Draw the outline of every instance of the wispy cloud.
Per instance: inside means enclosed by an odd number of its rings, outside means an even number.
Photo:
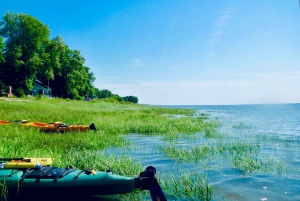
[[[230,86],[237,86],[242,84],[245,85],[245,84],[250,85],[257,83],[253,81],[234,81],[236,80],[221,81],[215,80],[217,81],[198,81],[190,82],[192,81],[174,82],[148,82],[140,83],[144,86],[153,87],[189,87],[187,88],[193,87],[197,87],[195,88],[202,87],[211,87]]]
[[[178,12],[177,12],[172,24],[171,28],[167,36],[167,40],[165,41],[167,41],[162,52],[161,56],[163,56],[167,49],[167,45],[168,39],[173,29],[176,24],[178,17]]]
[[[300,71],[295,71],[291,72],[287,72],[287,78],[290,80],[300,80]]]
[[[120,79],[124,77],[125,76],[105,76],[107,77],[103,77],[102,79],[111,80]]]
[[[136,58],[135,57],[132,61],[130,66],[135,67],[142,67],[146,65],[139,60],[141,59]]]
[[[163,56],[166,50],[166,44],[163,50],[161,55]]]
[[[180,69],[177,67],[169,67],[168,69],[171,71],[178,71]]]
[[[270,78],[274,76],[271,74],[254,74],[255,77],[264,78]]]
[[[165,82],[153,81],[145,82],[138,79],[130,80],[126,80],[126,84],[122,83],[116,83],[110,84],[112,83],[101,84],[102,87],[111,88],[113,89],[118,88],[142,88],[146,87],[161,88],[169,88],[167,87],[176,88],[202,88],[200,87],[209,88],[215,88],[243,86],[254,86],[254,87],[262,85],[274,85],[287,82],[289,83],[300,82],[300,71],[289,71],[285,72],[277,72],[266,74],[250,74],[236,73],[235,76],[245,76],[249,79],[239,80],[241,79],[235,80],[236,79],[228,80],[223,80],[201,81],[192,81],[170,82]],[[174,69],[170,68],[170,70],[177,70],[176,66]],[[257,80],[252,77],[260,78]]]
[[[289,76],[288,79],[293,80],[300,80],[300,71],[299,71],[294,74]]]
[[[240,77],[244,77],[246,75],[243,73],[234,73],[234,75]]]
[[[213,23],[213,34],[211,38],[208,43],[208,47],[210,48],[210,56],[212,59],[215,55],[214,51],[214,47],[218,44],[222,42],[222,37],[225,33],[225,29],[229,24],[230,20],[234,19],[236,17],[236,13],[238,9],[238,8],[234,6],[231,6],[226,9],[222,11],[217,13],[217,18]]]
[[[254,76],[260,78],[265,79],[267,79],[272,80],[270,79],[277,80],[283,80],[281,81],[288,80],[300,80],[300,71],[288,71],[284,72],[274,72],[266,74],[254,74]]]
[[[231,87],[243,85],[243,86],[248,85],[253,85],[257,84],[257,82],[251,81],[234,81],[236,80],[221,81],[215,80],[217,81],[195,81],[169,82],[159,82],[155,81],[145,82],[140,82],[140,80],[134,80],[136,81],[131,80],[131,82],[127,82],[126,84],[120,84],[116,83],[112,84],[106,83],[108,84],[101,84],[102,89],[103,88],[114,89],[120,89],[145,88],[149,88],[147,89],[154,88],[171,88],[175,89],[184,88],[190,89],[191,88],[216,88],[228,86]]]
[[[222,80],[192,81],[158,81],[157,79],[146,81],[144,79],[140,80],[132,80],[120,83],[114,82],[99,83],[99,88],[111,90],[114,93],[124,96],[132,94],[139,97],[139,103],[164,104],[242,104],[288,102],[299,102],[300,98],[297,87],[300,83],[300,71],[288,71],[284,72],[270,72],[270,74],[252,74],[242,73],[241,76],[245,76],[243,80],[239,77],[226,80]]]
[[[173,21],[172,28],[171,26],[171,31],[172,31],[177,21],[178,17],[178,13],[177,11],[175,19]]]
[[[101,84],[101,88],[112,89],[122,89],[131,88],[135,88],[138,86],[135,84]]]

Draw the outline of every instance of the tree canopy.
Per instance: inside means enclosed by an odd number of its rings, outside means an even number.
[[[41,65],[42,65],[42,61],[40,57],[43,45],[48,39],[50,34],[48,27],[33,17],[22,13],[20,14],[7,13],[3,17],[3,21],[0,22],[0,35],[4,38],[5,42],[4,52],[5,62],[2,66],[2,74],[8,74],[11,76],[1,77],[6,84],[14,86],[16,90],[17,95],[22,95],[26,93],[32,89],[34,80],[36,76],[36,73]]]
[[[51,87],[53,95],[57,97],[75,99],[81,99],[86,96],[100,98],[109,98],[113,97],[127,101],[137,103],[137,98],[132,96],[121,98],[120,96],[113,94],[108,90],[99,90],[93,86],[95,78],[89,67],[85,66],[85,58],[81,55],[79,50],[72,50],[66,45],[61,36],[58,36],[51,40],[49,37],[50,33],[49,27],[32,16],[22,13],[16,13],[9,12],[5,14],[0,22],[0,89],[4,86],[12,86],[14,90],[14,94],[18,96],[24,96],[29,94],[33,89],[35,80],[38,79]]]

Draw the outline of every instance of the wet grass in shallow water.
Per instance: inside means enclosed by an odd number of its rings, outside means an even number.
[[[214,191],[213,189],[209,184],[208,178],[203,174],[200,174],[196,172],[189,172],[187,170],[180,172],[179,178],[172,175],[173,176],[168,175],[168,177],[164,177],[160,182],[162,187],[165,191],[168,194],[173,196],[177,199],[200,200],[206,201],[210,200],[213,196]]]
[[[9,196],[8,191],[5,181],[3,182],[5,183],[0,183],[0,195],[1,201],[7,201],[8,199],[8,194]]]
[[[223,161],[222,164],[224,165],[231,166],[237,169],[243,173],[256,172],[268,172],[278,174],[280,175],[287,172],[287,171],[283,163],[273,157],[265,156],[261,155],[261,146],[256,142],[241,142],[234,139],[226,138],[221,138],[221,140],[218,138],[210,138],[208,143],[203,137],[202,142],[198,138],[197,142],[200,144],[194,142],[180,143],[170,142],[166,144],[160,146],[160,151],[180,163],[191,163],[200,164],[202,168],[207,168],[211,162],[216,161]]]

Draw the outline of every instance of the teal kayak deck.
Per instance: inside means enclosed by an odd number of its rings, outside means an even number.
[[[114,174],[111,172],[103,172],[97,171],[93,172],[88,170],[80,170],[49,167],[50,168],[45,167],[45,168],[37,170],[32,169],[27,171],[15,169],[4,169],[0,170],[0,183],[6,185],[10,191],[15,191],[20,194],[26,193],[27,194],[39,192],[50,194],[54,193],[73,194],[106,195],[111,194],[120,194],[132,192],[135,187],[135,182],[133,177],[127,177]]]
[[[115,174],[110,171],[104,172],[92,170],[78,170],[70,167],[62,168],[47,166],[42,166],[38,168],[15,168],[9,169],[2,165],[0,169],[0,197],[8,195],[8,197],[16,197],[18,201],[22,199],[28,201],[30,196],[39,197],[44,200],[58,195],[59,197],[66,196],[73,196],[72,201],[74,200],[74,196],[83,200],[88,201],[82,198],[86,196],[95,196],[130,193],[136,189],[145,190],[149,190],[152,200],[167,201],[161,188],[158,183],[157,179],[155,177],[156,171],[154,167],[148,166],[145,171],[141,172],[139,176],[135,177],[128,177]]]

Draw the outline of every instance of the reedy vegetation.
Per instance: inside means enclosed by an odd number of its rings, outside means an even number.
[[[300,150],[298,146],[299,140],[297,137],[288,137],[281,138],[277,136],[262,135],[253,135],[245,134],[237,136],[213,131],[214,135],[206,135],[206,129],[204,129],[203,135],[182,135],[176,139],[178,141],[170,141],[159,147],[161,152],[162,152],[174,160],[179,163],[185,163],[196,164],[197,166],[208,170],[223,167],[232,167],[237,170],[242,174],[251,174],[254,172],[265,172],[278,175],[282,175],[293,174],[298,171],[295,167],[287,165],[285,161],[289,159],[288,157],[283,157],[280,155],[270,155],[270,153],[265,153],[264,149],[278,150],[275,152],[280,152],[280,150],[287,150],[290,154],[292,159],[293,153],[298,154]]]
[[[178,177],[171,174],[157,175],[160,183],[167,194],[172,195],[174,199],[203,200],[211,200],[214,190],[211,186],[207,177],[202,171],[225,167],[232,167],[243,174],[250,174],[254,172],[265,172],[284,175],[290,172],[300,172],[297,168],[285,166],[284,161],[280,156],[269,155],[268,151],[264,154],[264,149],[287,150],[292,154],[299,153],[299,137],[281,137],[264,134],[232,134],[222,133],[216,129],[221,124],[208,118],[205,114],[194,114],[193,110],[171,109],[142,105],[131,104],[109,103],[104,100],[87,102],[58,99],[31,99],[27,102],[5,101],[0,99],[0,119],[11,121],[25,119],[33,121],[48,122],[61,121],[70,124],[83,124],[88,125],[93,122],[98,127],[98,132],[54,134],[47,134],[41,133],[35,128],[30,128],[15,124],[0,126],[0,157],[54,157],[54,165],[61,167],[71,165],[77,168],[84,169],[96,168],[103,171],[109,168],[115,173],[128,176],[138,175],[142,170],[142,164],[123,153],[111,155],[106,148],[119,147],[128,148],[130,143],[123,137],[127,134],[133,133],[162,136],[161,140],[162,144],[157,146],[161,152],[176,162],[193,164],[197,166],[195,170],[181,172]],[[137,192],[125,195],[114,195],[106,197],[124,200],[140,200],[149,198],[147,192],[135,191]],[[250,129],[253,127],[240,123],[233,128],[240,130]],[[5,184],[1,184],[2,194],[6,194]],[[134,144],[129,147],[134,148]]]
[[[63,122],[69,124],[81,124],[88,125],[94,122],[98,130],[95,132],[91,131],[83,133],[48,134],[40,133],[38,129],[25,127],[14,123],[0,126],[0,157],[50,157],[54,159],[54,166],[64,167],[71,165],[76,168],[85,169],[89,169],[93,167],[100,171],[104,171],[109,167],[114,173],[129,176],[134,176],[139,174],[142,170],[142,165],[125,155],[111,155],[104,149],[112,147],[125,147],[130,143],[124,140],[124,135],[131,133],[146,133],[152,135],[177,136],[181,133],[192,133],[204,131],[208,127],[211,129],[218,124],[209,123],[201,117],[193,118],[194,111],[182,109],[170,109],[143,105],[129,104],[118,104],[99,101],[84,102],[82,101],[73,101],[61,99],[43,99],[29,98],[27,102],[9,101],[0,100],[0,119],[9,121],[22,120],[29,120],[39,122]],[[122,195],[116,196],[124,200],[140,200],[143,192],[139,192],[128,195]],[[187,196],[196,189],[188,187],[190,184],[185,187],[186,176],[181,176],[182,186]],[[208,189],[208,181],[199,179],[198,183],[204,181],[204,184],[199,184],[199,188],[205,185],[205,190],[196,190],[199,193]],[[170,185],[169,181],[165,186],[172,189],[176,184]],[[173,193],[174,189],[167,192]],[[208,193],[212,193],[211,189]]]

